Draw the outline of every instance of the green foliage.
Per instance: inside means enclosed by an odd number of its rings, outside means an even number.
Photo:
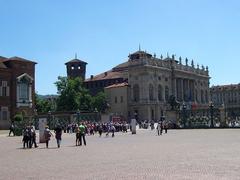
[[[57,110],[60,111],[74,111],[78,109],[80,110],[89,111],[93,111],[96,109],[100,112],[104,112],[107,106],[106,100],[106,96],[103,92],[99,93],[94,97],[91,96],[86,88],[83,87],[83,83],[82,79],[78,77],[74,79],[65,77],[60,77],[59,75],[58,80],[55,84],[57,87],[58,92],[59,96],[57,100]]]
[[[60,111],[70,111],[78,109],[84,110],[88,110],[91,109],[91,97],[88,92],[83,86],[83,83],[81,78],[77,78],[73,79],[65,77],[58,77],[58,81],[54,84],[57,86],[59,97],[57,100],[57,110]]]
[[[36,108],[38,113],[46,113],[50,111],[53,111],[54,109],[54,105],[50,100],[46,99],[41,99],[36,93],[35,96],[35,100]]]
[[[14,117],[14,121],[16,122],[20,122],[23,121],[23,115],[21,114],[16,114]]]
[[[106,100],[106,94],[103,92],[99,92],[94,98],[93,96],[92,104],[93,108],[98,110],[98,111],[103,113],[104,112],[105,112],[108,107],[108,104]]]

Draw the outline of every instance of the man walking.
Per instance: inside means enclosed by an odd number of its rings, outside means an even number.
[[[15,131],[14,133],[15,128],[14,124],[12,123],[14,122],[12,122],[9,129],[9,136],[10,136],[12,132],[14,137],[15,135]]]
[[[32,124],[31,128],[30,132],[31,130],[31,148],[32,146],[33,144],[36,149],[38,147],[36,141],[36,133],[35,128]]]
[[[85,129],[86,129],[84,125],[84,123],[83,123],[79,126],[80,136],[80,147],[82,144],[82,138],[85,146],[86,146],[85,133],[86,133]]]
[[[158,136],[161,135],[161,125],[159,121],[156,129],[157,129]]]
[[[57,143],[58,148],[60,148],[61,140],[62,140],[61,135],[62,137],[62,129],[60,125],[58,124],[55,129],[54,132],[55,130],[55,136]]]

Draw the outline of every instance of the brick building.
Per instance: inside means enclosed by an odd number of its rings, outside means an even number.
[[[34,103],[35,81],[35,68],[36,62],[31,61],[18,57],[14,57],[8,58],[0,56],[0,129],[4,129],[8,128],[11,121],[16,113],[22,113],[25,118],[29,118],[33,117],[35,104]]]

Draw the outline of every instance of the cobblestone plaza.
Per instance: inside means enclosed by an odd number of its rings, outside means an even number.
[[[127,179],[131,180],[138,179],[216,179],[240,179],[240,158],[239,154],[240,148],[240,129],[201,129],[199,130],[169,130],[168,134],[164,134],[161,136],[156,136],[156,131],[146,130],[138,130],[136,135],[119,133],[118,132],[114,138],[110,137],[87,136],[87,146],[79,147],[75,146],[75,134],[64,134],[61,149],[56,149],[56,140],[52,138],[49,149],[45,149],[45,144],[40,144],[37,149],[22,149],[21,137],[9,137],[5,134],[0,134],[0,179],[7,180],[12,180],[59,179],[77,179],[81,180],[90,179],[102,180]]]

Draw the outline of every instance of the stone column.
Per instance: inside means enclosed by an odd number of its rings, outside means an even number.
[[[181,100],[184,101],[184,86],[183,88],[184,85],[184,81],[183,83],[184,79],[181,79]]]
[[[188,103],[190,101],[189,96],[190,98],[190,81],[191,80],[187,79],[187,90],[188,94],[187,92],[187,97]]]
[[[220,109],[220,127],[226,127],[226,123],[227,125],[226,120],[226,116],[225,109],[226,108],[222,107]]]
[[[45,139],[44,133],[46,125],[47,125],[47,118],[39,118],[39,143],[45,143],[46,140]]]

